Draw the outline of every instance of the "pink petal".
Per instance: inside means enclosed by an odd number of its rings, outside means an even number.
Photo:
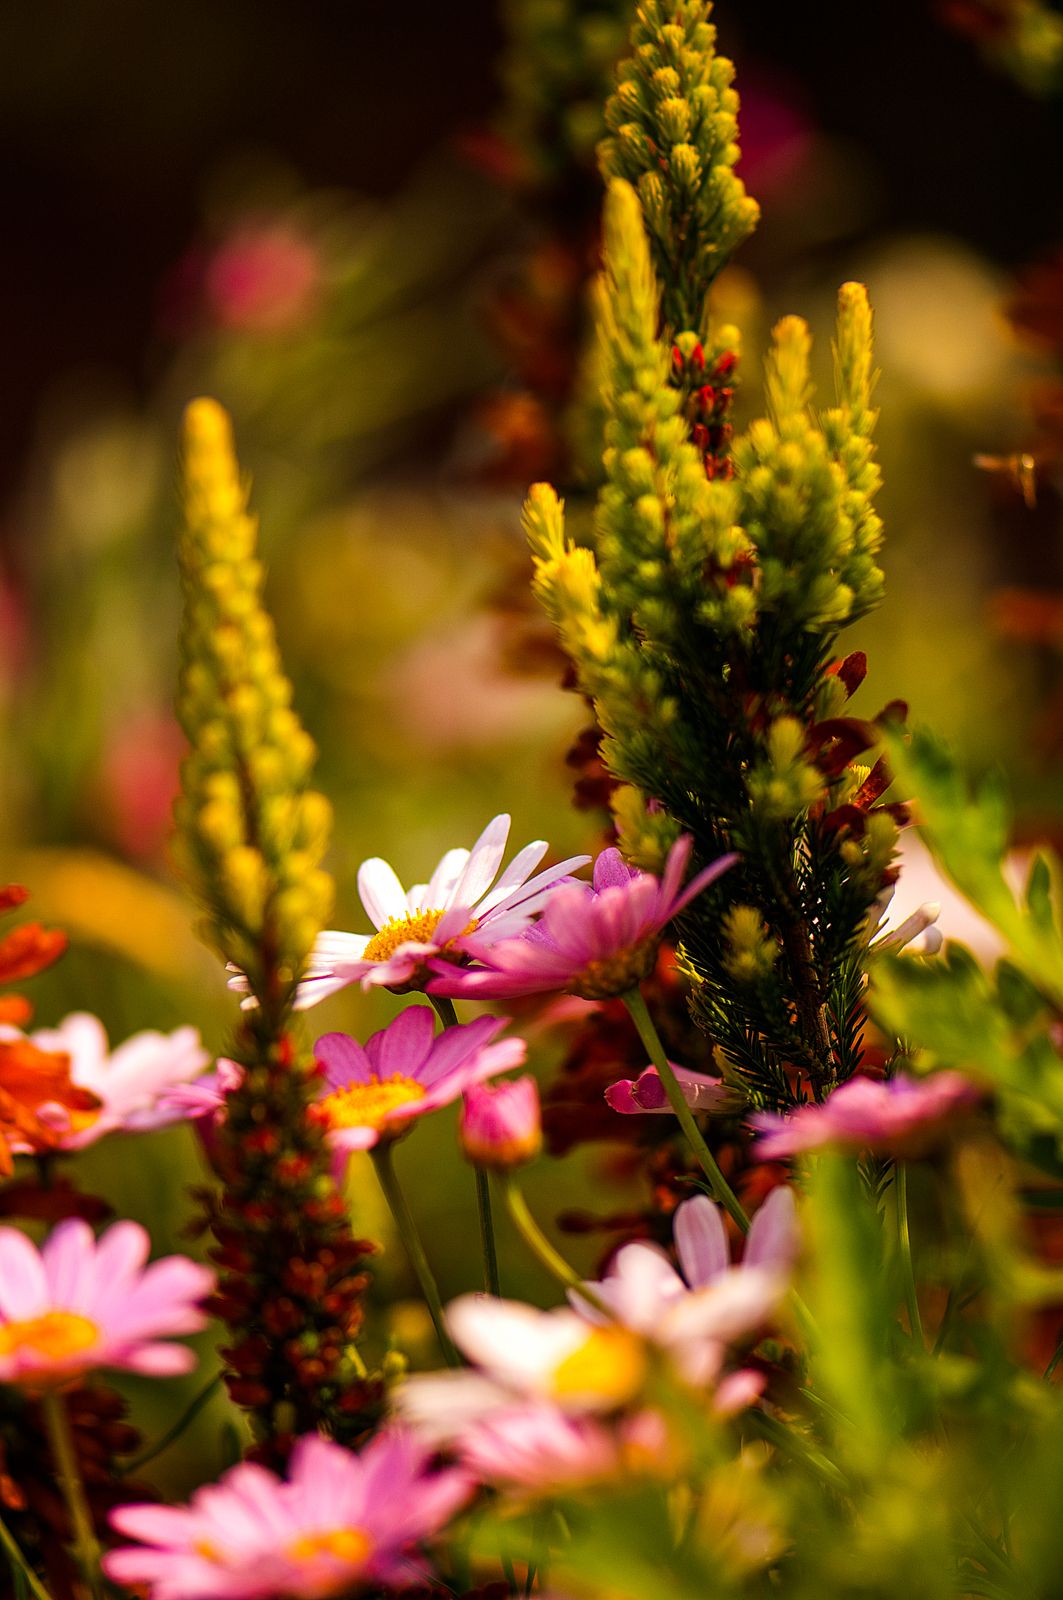
[[[730,1266],[730,1255],[724,1223],[719,1208],[706,1196],[700,1195],[682,1203],[676,1210],[673,1225],[673,1234],[680,1265],[691,1289],[703,1288]]]
[[[367,1083],[373,1073],[373,1066],[361,1045],[349,1036],[338,1031],[317,1038],[314,1048],[315,1059],[324,1067],[326,1080],[331,1088],[340,1088],[352,1083]]]
[[[375,1033],[366,1043],[366,1054],[374,1070],[382,1081],[397,1076],[417,1078],[430,1053],[435,1032],[435,1017],[430,1005],[412,1004],[405,1009],[388,1027]]]
[[[48,1310],[48,1291],[44,1266],[40,1254],[28,1238],[16,1229],[0,1226],[0,1315],[6,1320],[15,1321],[28,1320]]]
[[[743,1267],[757,1266],[789,1269],[795,1260],[799,1246],[795,1199],[793,1190],[785,1185],[774,1189],[758,1210],[752,1221],[743,1256]]]

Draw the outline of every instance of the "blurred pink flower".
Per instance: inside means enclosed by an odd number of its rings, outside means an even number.
[[[752,1152],[759,1160],[778,1160],[827,1146],[856,1151],[870,1148],[899,1155],[919,1155],[934,1143],[959,1114],[970,1110],[981,1098],[980,1090],[959,1072],[943,1071],[918,1080],[900,1074],[885,1082],[856,1076],[833,1091],[821,1104],[808,1104],[787,1115],[758,1111],[749,1120],[760,1136]]]
[[[584,856],[570,858],[529,878],[549,847],[538,840],[521,849],[496,881],[508,838],[511,818],[503,813],[491,820],[471,850],[453,849],[444,854],[428,884],[417,884],[406,892],[390,865],[378,857],[365,861],[358,872],[361,902],[378,932],[372,936],[325,931],[316,942],[305,977],[298,990],[296,1007],[303,1010],[358,980],[366,988],[378,984],[401,992],[423,986],[428,958],[451,952],[460,936],[474,930],[483,946],[511,935],[525,927],[560,880],[591,858]],[[247,979],[241,973],[230,979],[230,987],[247,994]]]
[[[175,718],[152,708],[126,718],[108,738],[98,779],[101,801],[109,833],[123,854],[138,860],[151,859],[160,856],[173,827],[173,803],[180,789],[179,767],[185,743]]]
[[[342,1159],[355,1151],[371,1148],[383,1138],[394,1138],[406,1130],[412,1120],[453,1101],[466,1090],[485,1079],[522,1065],[526,1051],[525,1041],[515,1038],[492,1042],[510,1019],[486,1017],[436,1033],[433,1013],[427,1005],[411,1005],[363,1047],[347,1034],[333,1033],[322,1036],[315,1045],[315,1057],[324,1070],[325,1088],[311,1111],[327,1131],[329,1143]]]
[[[601,852],[595,863],[593,884],[573,883],[560,885],[548,896],[540,920],[516,937],[484,941],[475,933],[457,938],[455,947],[481,964],[465,969],[430,960],[433,977],[428,986],[428,993],[474,999],[509,998],[562,988],[589,1000],[619,995],[637,985],[653,968],[661,938],[668,923],[738,859],[734,854],[725,855],[697,874],[684,889],[680,888],[693,845],[688,835],[673,844],[661,879],[628,866],[614,847]]]
[[[362,1585],[405,1587],[428,1576],[415,1545],[438,1532],[469,1498],[473,1484],[459,1468],[430,1473],[427,1451],[407,1430],[393,1427],[377,1435],[359,1455],[319,1435],[306,1435],[294,1443],[286,1482],[258,1464],[243,1463],[229,1470],[216,1484],[198,1489],[187,1506],[125,1505],[111,1512],[112,1527],[141,1545],[117,1548],[103,1557],[104,1572],[113,1583],[146,1587],[152,1600],[266,1600],[270,1597],[304,1597],[316,1600]]]
[[[605,1099],[612,1109],[622,1114],[673,1113],[657,1069],[650,1065],[634,1080],[620,1080],[605,1089]],[[745,1096],[719,1079],[683,1068],[673,1063],[672,1067],[686,1103],[693,1111],[720,1114],[734,1111],[745,1103]]]
[[[620,1248],[605,1278],[587,1286],[618,1322],[669,1351],[688,1382],[704,1383],[717,1377],[728,1345],[753,1335],[768,1322],[787,1291],[798,1244],[793,1192],[782,1186],[773,1191],[754,1216],[741,1263],[732,1267],[721,1209],[705,1196],[693,1197],[676,1210],[673,1238],[684,1277],[679,1275],[663,1251],[650,1244],[635,1242]],[[592,1305],[572,1292],[570,1301],[587,1319],[602,1320]]]
[[[464,1154],[471,1162],[487,1168],[509,1169],[533,1160],[541,1150],[542,1140],[539,1094],[535,1079],[528,1075],[512,1081],[472,1086],[465,1092],[459,1126],[459,1139]]]
[[[254,333],[277,334],[304,325],[317,304],[322,284],[323,266],[317,247],[305,236],[281,220],[240,223],[206,261],[204,275],[204,293],[214,320],[224,328]]]
[[[184,1257],[174,1255],[145,1266],[151,1245],[147,1232],[132,1220],[115,1223],[97,1241],[86,1222],[70,1218],[57,1225],[39,1251],[24,1234],[12,1228],[0,1227],[0,1381],[36,1389],[67,1383],[98,1367],[116,1368],[157,1376],[177,1375],[194,1367],[196,1357],[188,1347],[157,1341],[202,1330],[208,1320],[198,1304],[214,1287],[214,1273]]]
[[[58,1135],[58,1148],[66,1150],[85,1148],[112,1131],[151,1131],[180,1119],[185,1114],[170,1104],[167,1091],[198,1076],[210,1060],[196,1029],[184,1026],[167,1035],[151,1030],[138,1033],[110,1052],[106,1031],[98,1018],[88,1013],[72,1013],[55,1028],[36,1030],[28,1036],[33,1045],[44,1052],[65,1054],[69,1058],[72,1083],[90,1091],[101,1102],[98,1110],[70,1113],[64,1107],[42,1108],[42,1114]],[[0,1027],[0,1038],[22,1037],[16,1029]]]

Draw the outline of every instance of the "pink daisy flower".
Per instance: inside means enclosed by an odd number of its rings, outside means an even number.
[[[358,886],[362,903],[377,932],[368,936],[326,930],[316,942],[304,980],[297,989],[296,1009],[306,1009],[358,980],[364,988],[380,984],[401,993],[424,986],[427,960],[450,952],[461,935],[475,932],[482,945],[513,935],[526,926],[552,890],[567,874],[590,861],[588,856],[572,857],[530,878],[549,846],[538,840],[521,849],[498,877],[510,829],[510,816],[502,814],[492,819],[471,849],[452,849],[443,856],[429,881],[405,890],[391,866],[378,857],[365,861],[358,872]],[[246,994],[248,985],[242,973],[230,978],[230,987]]]
[[[700,1383],[714,1379],[722,1364],[726,1346],[754,1334],[768,1322],[786,1293],[798,1242],[793,1193],[782,1186],[772,1192],[753,1218],[741,1263],[732,1266],[722,1211],[704,1195],[687,1200],[675,1211],[674,1238],[682,1278],[662,1250],[651,1244],[636,1242],[620,1248],[605,1279],[587,1285],[619,1323],[669,1351],[687,1380]],[[589,1302],[572,1293],[571,1304],[590,1321],[602,1321]]]
[[[615,847],[603,851],[595,861],[593,884],[562,884],[550,893],[539,921],[515,937],[487,942],[474,933],[457,938],[455,948],[476,960],[476,967],[455,968],[435,960],[428,963],[434,975],[428,986],[429,993],[478,999],[510,998],[552,990],[565,990],[591,1001],[616,996],[633,988],[652,972],[661,938],[669,922],[738,859],[734,854],[725,855],[697,874],[682,890],[681,886],[692,847],[691,837],[683,836],[671,847],[662,878],[628,867]]]
[[[210,1059],[195,1028],[182,1027],[169,1034],[152,1031],[137,1033],[111,1052],[105,1028],[96,1016],[81,1012],[68,1015],[56,1028],[36,1030],[28,1036],[32,1044],[46,1053],[60,1053],[69,1056],[71,1082],[91,1092],[101,1102],[97,1110],[72,1113],[57,1105],[47,1119],[59,1133],[58,1147],[67,1151],[86,1147],[113,1131],[151,1131],[180,1119],[183,1113],[167,1103],[167,1091],[200,1075]],[[21,1037],[17,1029],[0,1029],[0,1038]]]
[[[485,1017],[435,1033],[434,1015],[427,1005],[412,1005],[368,1040],[364,1048],[349,1036],[338,1032],[322,1036],[315,1045],[315,1057],[324,1072],[325,1086],[312,1111],[326,1129],[330,1145],[344,1158],[354,1151],[369,1149],[383,1138],[395,1138],[407,1129],[412,1120],[457,1099],[467,1088],[522,1064],[526,1051],[525,1040],[514,1038],[493,1042],[509,1018]]]
[[[113,1550],[103,1557],[104,1573],[115,1583],[147,1587],[152,1600],[267,1600],[271,1597],[303,1597],[314,1600],[366,1585],[403,1586],[425,1580],[426,1568],[414,1547],[441,1529],[469,1498],[473,1484],[458,1468],[429,1473],[429,1453],[406,1429],[392,1428],[380,1433],[359,1455],[317,1435],[303,1436],[293,1447],[286,1482],[259,1464],[240,1463],[214,1484],[195,1491],[188,1506],[126,1505],[110,1513],[116,1531],[141,1543]]]
[[[651,1113],[674,1114],[656,1066],[648,1066],[636,1080],[620,1080],[605,1089],[605,1099],[612,1109],[623,1114],[642,1114]],[[734,1111],[745,1103],[745,1096],[718,1078],[691,1071],[672,1063],[672,1069],[687,1105],[696,1112],[723,1114]]]
[[[97,1241],[87,1223],[71,1218],[57,1225],[40,1250],[18,1230],[0,1227],[0,1381],[36,1389],[69,1383],[93,1368],[108,1367],[161,1376],[183,1373],[195,1366],[195,1354],[185,1346],[158,1341],[201,1330],[208,1321],[198,1303],[214,1289],[214,1273],[181,1256],[171,1256],[145,1266],[151,1243],[145,1230],[132,1220],[115,1223]]]
[[[821,1104],[808,1104],[787,1115],[765,1112],[754,1113],[749,1122],[762,1136],[754,1146],[754,1155],[761,1160],[779,1160],[828,1146],[851,1150],[873,1149],[905,1156],[920,1154],[934,1144],[959,1113],[967,1112],[982,1098],[978,1088],[958,1072],[942,1071],[920,1081],[900,1074],[885,1082],[856,1076],[833,1091]]]

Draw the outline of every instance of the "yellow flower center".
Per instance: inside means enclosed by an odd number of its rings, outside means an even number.
[[[99,1330],[92,1321],[76,1313],[54,1310],[32,1319],[10,1322],[0,1325],[0,1357],[6,1357],[20,1351],[30,1351],[48,1361],[69,1364],[70,1358],[92,1347],[98,1340]]]
[[[646,1375],[646,1355],[641,1341],[630,1331],[622,1327],[606,1326],[592,1330],[586,1340],[560,1362],[553,1374],[552,1389],[554,1397],[559,1399],[588,1395],[619,1405],[633,1397],[641,1387]]]
[[[313,1565],[323,1557],[335,1559],[341,1566],[340,1570],[316,1583],[312,1591],[300,1586],[300,1595],[324,1596],[349,1587],[353,1569],[359,1569],[364,1566],[373,1549],[373,1541],[365,1531],[359,1528],[342,1528],[333,1531],[314,1533],[301,1536],[288,1545],[286,1552],[289,1559],[301,1564]]]
[[[391,919],[374,936],[364,950],[362,959],[375,962],[385,962],[391,957],[399,946],[408,941],[420,943],[432,943],[435,930],[444,915],[444,909],[431,909],[411,913],[404,917]]]
[[[383,962],[388,960],[402,944],[408,941],[427,944],[433,943],[436,930],[445,913],[445,908],[413,912],[404,917],[391,919],[378,931],[365,948],[362,959],[374,962]],[[477,920],[473,918],[462,931],[461,936],[468,936],[476,930]]]
[[[315,1104],[314,1115],[330,1130],[358,1127],[383,1128],[396,1107],[422,1098],[426,1092],[424,1086],[412,1079],[399,1074],[383,1080],[373,1075],[367,1083],[352,1083],[325,1096]]]

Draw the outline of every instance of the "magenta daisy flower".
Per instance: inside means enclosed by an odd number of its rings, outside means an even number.
[[[562,884],[550,893],[539,921],[515,937],[487,942],[474,933],[457,938],[455,949],[475,959],[476,967],[456,968],[437,961],[428,962],[434,975],[427,988],[431,994],[479,999],[510,998],[552,990],[566,990],[585,999],[604,999],[630,991],[652,971],[661,939],[669,922],[738,859],[735,854],[725,854],[680,889],[692,847],[691,837],[683,836],[672,846],[661,879],[628,866],[614,847],[603,851],[595,862],[593,884]]]
[[[459,1469],[428,1472],[429,1451],[406,1430],[393,1427],[379,1434],[359,1455],[317,1435],[302,1436],[293,1447],[286,1482],[262,1466],[243,1462],[214,1484],[195,1491],[188,1506],[126,1505],[111,1512],[111,1523],[119,1533],[141,1543],[113,1550],[103,1557],[104,1572],[114,1583],[147,1587],[151,1600],[268,1600],[272,1597],[304,1597],[315,1600],[367,1585],[403,1586],[423,1581],[428,1574],[415,1546],[440,1530],[470,1497],[472,1481]]]
[[[428,959],[447,953],[460,935],[475,933],[482,944],[514,935],[527,925],[552,889],[567,875],[590,860],[588,856],[573,857],[530,877],[548,849],[546,841],[536,841],[521,849],[498,877],[510,829],[510,816],[502,814],[492,819],[471,849],[452,849],[443,856],[429,881],[405,890],[390,864],[377,857],[364,862],[358,872],[358,887],[362,903],[377,932],[369,936],[326,930],[317,940],[294,1004],[303,1010],[359,980],[364,988],[380,984],[400,993],[423,987]],[[240,973],[230,979],[230,987],[247,994],[247,979]]]
[[[168,1092],[176,1085],[184,1084],[200,1075],[210,1059],[195,1028],[182,1027],[169,1034],[152,1031],[137,1033],[111,1052],[104,1027],[97,1017],[88,1013],[72,1013],[55,1028],[37,1030],[29,1035],[30,1042],[43,1052],[64,1054],[69,1057],[71,1082],[89,1091],[101,1102],[96,1110],[70,1113],[57,1105],[48,1121],[58,1134],[59,1149],[74,1150],[88,1146],[112,1131],[151,1131],[181,1118],[183,1112],[167,1103]],[[0,1037],[22,1037],[16,1029],[3,1029]]]
[[[343,1156],[375,1146],[381,1139],[394,1138],[406,1130],[413,1119],[454,1101],[469,1087],[522,1064],[527,1049],[523,1039],[514,1038],[493,1042],[510,1019],[485,1017],[435,1033],[433,1011],[426,1005],[412,1005],[362,1046],[345,1033],[323,1035],[315,1044],[315,1058],[324,1071],[324,1090],[311,1111],[327,1131],[330,1146]]]
[[[779,1160],[828,1146],[855,1151],[871,1149],[903,1156],[919,1155],[939,1139],[957,1115],[971,1110],[981,1097],[980,1090],[960,1073],[945,1070],[920,1081],[899,1074],[886,1082],[856,1076],[833,1091],[822,1103],[805,1105],[788,1115],[758,1111],[749,1120],[761,1137],[754,1146],[753,1155],[760,1160]]]
[[[161,1376],[183,1373],[195,1365],[195,1354],[185,1346],[160,1341],[201,1330],[207,1322],[199,1303],[214,1287],[214,1273],[184,1257],[171,1256],[145,1266],[151,1245],[147,1232],[134,1221],[118,1221],[96,1240],[86,1222],[71,1218],[57,1225],[40,1250],[16,1229],[0,1227],[0,1381],[36,1389],[66,1384],[93,1368],[108,1367]]]

